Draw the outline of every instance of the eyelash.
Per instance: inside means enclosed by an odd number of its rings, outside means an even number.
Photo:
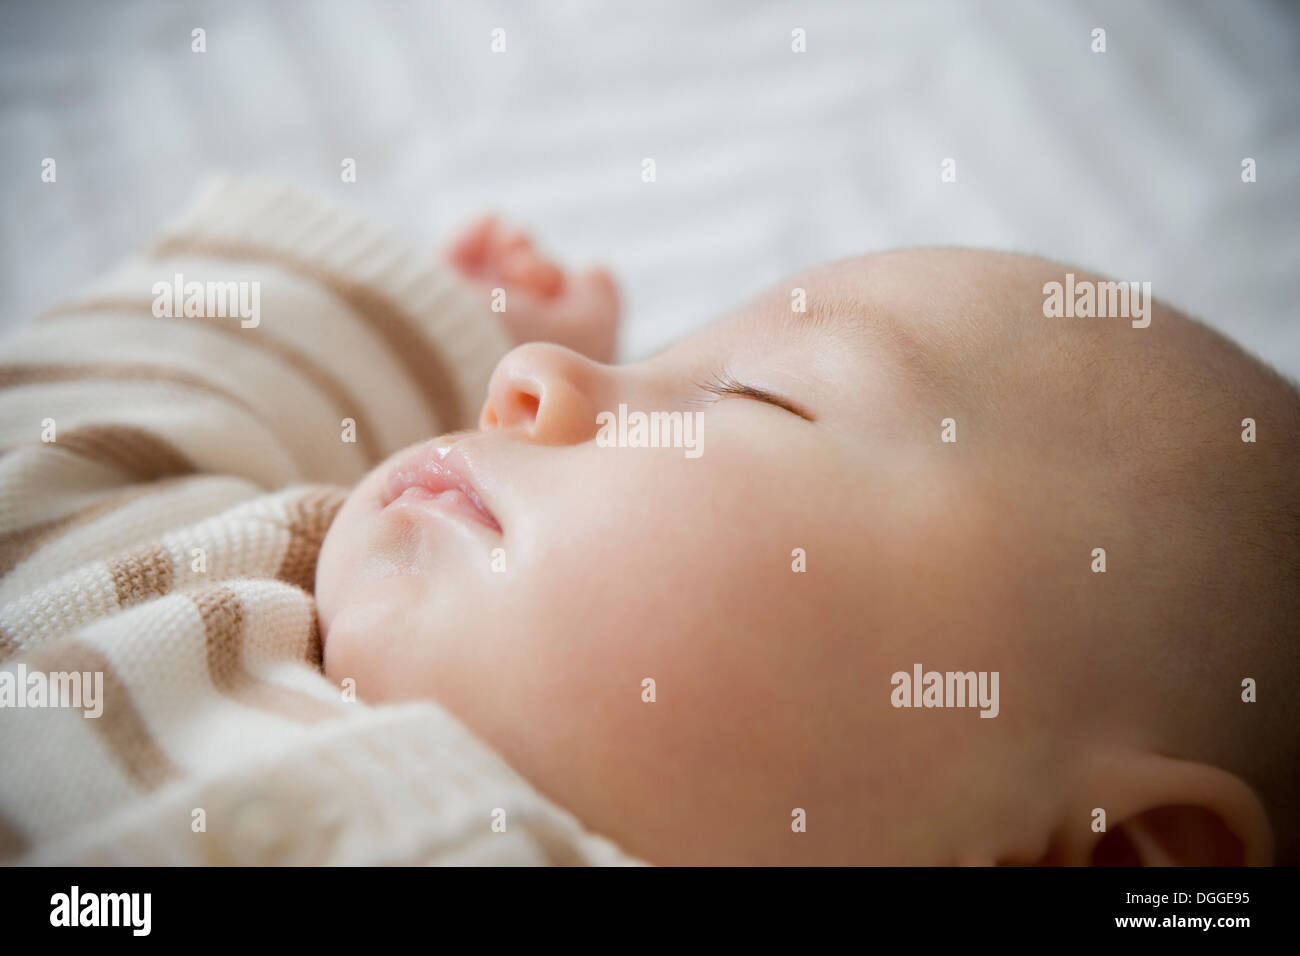
[[[795,404],[767,390],[744,384],[735,379],[728,371],[723,370],[709,373],[708,377],[694,383],[701,390],[721,398],[731,395],[752,399],[778,407],[809,421],[814,421],[811,415]]]

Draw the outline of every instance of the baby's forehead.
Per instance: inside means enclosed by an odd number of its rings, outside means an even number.
[[[1142,399],[1157,382],[1190,376],[1224,349],[1206,328],[1152,298],[1149,286],[1127,304],[1146,311],[1150,324],[1131,316],[1052,315],[1052,288],[1129,286],[1063,263],[1010,253],[954,248],[928,248],[892,251],[851,258],[812,268],[780,282],[739,312],[739,333],[768,337],[771,350],[793,341],[814,341],[818,350],[845,351],[861,356],[866,366],[892,369],[924,391],[1002,403],[1032,395],[1072,404],[1079,395],[1105,396],[1115,404]]]
[[[1008,350],[1055,351],[1078,358],[1095,360],[1115,350],[1138,353],[1157,345],[1187,359],[1216,345],[1198,332],[1199,324],[1156,299],[1149,281],[1105,277],[1081,268],[1029,255],[960,248],[923,248],[882,252],[838,261],[802,272],[768,293],[765,306],[775,314],[782,299],[787,299],[785,322],[792,328],[842,325],[913,350],[942,350],[970,360]]]
[[[1075,266],[1028,255],[958,248],[900,250],[847,259],[805,272],[791,283],[808,291],[807,320],[814,324],[843,325],[869,337],[893,358],[932,373],[942,373],[968,391],[1060,398],[1077,413],[1074,402],[1081,397],[1128,412],[1151,411],[1175,401],[1210,403],[1213,395],[1245,392],[1286,402],[1296,391],[1271,370],[1213,329],[1161,301],[1149,282],[1106,276]]]
[[[842,345],[861,346],[868,355],[924,372],[953,374],[1006,341],[1023,335],[1027,324],[1041,318],[1043,283],[1053,274],[1050,263],[1016,255],[961,249],[907,249],[860,256],[815,267],[776,284],[739,312],[735,331],[746,336],[772,330],[785,335],[822,338],[831,347]]]
[[[844,259],[805,270],[774,285],[715,325],[722,339],[708,338],[707,350],[775,355],[797,347],[798,354],[842,353],[866,370],[886,370],[925,393],[1006,404],[1029,397],[1070,407],[1081,397],[1117,405],[1152,400],[1150,392],[1195,376],[1208,364],[1216,366],[1236,350],[1202,325],[1153,299],[1148,289],[1127,304],[1148,310],[1149,325],[1125,316],[1052,314],[1052,288],[1079,293],[1085,287],[1132,287],[1074,266],[1028,255],[959,248],[922,248],[889,251]],[[1258,376],[1257,362],[1236,363],[1234,378]]]
[[[1044,284],[1062,271],[1062,266],[1036,258],[1006,253],[957,248],[899,249],[849,258],[813,268],[789,280],[790,288],[804,290],[808,300],[806,315],[814,321],[834,320],[901,323],[937,332],[941,327],[976,323],[988,327],[1033,313],[1041,307]]]

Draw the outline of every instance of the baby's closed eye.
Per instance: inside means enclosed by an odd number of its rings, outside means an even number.
[[[781,408],[809,421],[815,421],[812,415],[795,403],[767,389],[743,383],[734,378],[730,372],[723,371],[712,373],[706,378],[695,383],[700,390],[713,395],[720,399],[729,396],[740,396],[769,404]]]

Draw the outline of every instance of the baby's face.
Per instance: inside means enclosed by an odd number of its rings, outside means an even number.
[[[1035,476],[1056,463],[1024,434],[1036,417],[1063,411],[1020,387],[1043,372],[1011,361],[1042,333],[1042,283],[1060,273],[1037,260],[962,251],[898,252],[828,266],[791,280],[700,333],[637,365],[606,367],[554,346],[524,345],[503,358],[492,380],[480,429],[414,446],[375,469],[352,493],[324,542],[316,581],[327,673],[336,683],[352,677],[363,701],[435,698],[588,827],[655,863],[810,862],[948,863],[962,860],[1035,859],[1060,795],[1042,786],[1022,800],[1008,796],[1007,780],[1049,780],[1062,755],[1052,745],[1067,708],[1044,674],[1079,666],[1078,637],[1060,614],[1091,583],[1062,553],[1085,562],[1093,540],[1056,507],[1041,496]],[[927,670],[1000,672],[1000,712],[982,720],[977,709],[901,709],[891,705],[891,674]],[[609,447],[597,415],[640,412],[700,413],[694,447]],[[954,420],[956,442],[942,441],[945,418]],[[806,833],[791,828],[799,808],[807,815]],[[1042,646],[1047,619],[1060,645]]]

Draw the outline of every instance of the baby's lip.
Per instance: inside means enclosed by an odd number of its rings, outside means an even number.
[[[388,476],[385,487],[385,506],[391,504],[410,489],[426,492],[428,497],[435,498],[446,492],[460,492],[472,507],[464,510],[490,529],[500,533],[501,526],[485,501],[473,477],[471,466],[462,451],[454,446],[449,436],[422,445],[400,459]]]

